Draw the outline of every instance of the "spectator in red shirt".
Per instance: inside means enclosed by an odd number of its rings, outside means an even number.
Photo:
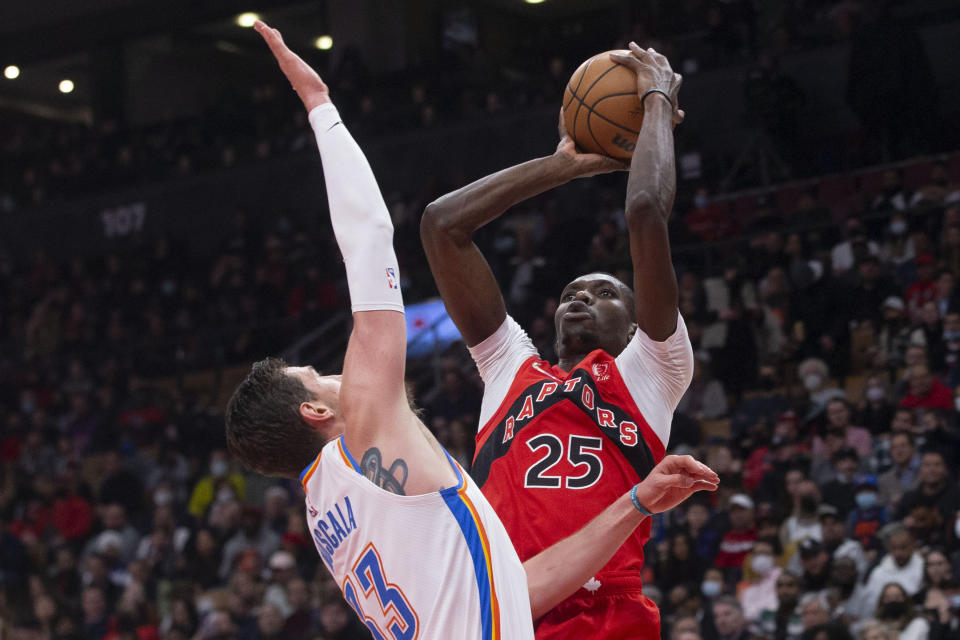
[[[713,566],[724,569],[728,582],[734,582],[740,579],[740,570],[745,558],[751,551],[758,534],[755,525],[755,513],[753,500],[747,495],[742,493],[731,496],[729,507],[729,516],[732,528],[722,537],[718,554]]]
[[[52,523],[54,527],[63,538],[68,541],[78,540],[86,537],[90,531],[93,523],[93,508],[85,495],[86,491],[80,476],[79,464],[71,461],[59,480],[60,487],[52,507]]]
[[[915,258],[917,278],[908,288],[906,294],[906,299],[910,318],[915,321],[920,321],[920,311],[926,302],[935,301],[937,293],[937,288],[935,278],[935,261],[933,255],[929,253],[922,253]]]
[[[901,408],[936,408],[948,410],[953,409],[953,400],[951,391],[935,376],[931,373],[927,364],[917,364],[910,369],[909,392],[900,403]]]

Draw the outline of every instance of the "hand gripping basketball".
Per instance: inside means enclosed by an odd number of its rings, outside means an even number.
[[[683,456],[669,455],[664,458],[637,487],[636,494],[637,501],[652,513],[659,513],[670,509],[682,503],[694,493],[701,490],[716,491],[719,483],[719,478],[715,472],[689,455]]]
[[[673,71],[666,57],[651,48],[645,50],[632,41],[629,46],[632,55],[611,53],[610,57],[613,61],[628,67],[637,74],[637,83],[638,95],[642,98],[649,90],[656,90],[664,92],[671,102],[674,108],[673,123],[678,124],[684,120],[685,112],[678,105],[678,94],[682,81],[682,76]],[[655,95],[648,99],[658,99]]]
[[[605,173],[629,170],[630,162],[601,154],[589,153],[584,153],[577,150],[576,144],[567,131],[564,119],[564,112],[561,107],[558,128],[560,140],[555,154],[570,162],[575,177],[588,177]]]
[[[257,21],[254,26],[255,30],[261,35],[271,50],[283,72],[301,99],[308,112],[317,106],[330,102],[329,89],[316,72],[301,58],[286,46],[279,31],[270,27],[261,21]]]

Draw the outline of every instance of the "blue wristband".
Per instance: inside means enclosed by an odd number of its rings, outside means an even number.
[[[648,510],[642,505],[638,501],[636,494],[639,484],[633,487],[630,492],[630,496],[633,506],[643,515],[649,517],[654,514]]]

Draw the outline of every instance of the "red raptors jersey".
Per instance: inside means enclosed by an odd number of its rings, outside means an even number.
[[[577,531],[646,476],[664,456],[664,447],[639,410],[623,380],[613,357],[601,350],[594,351],[568,373],[533,355],[522,364],[502,404],[477,435],[477,451],[471,472],[508,531],[522,561]],[[612,571],[635,571],[638,581],[643,561],[643,546],[649,537],[651,521],[645,520],[597,575]]]

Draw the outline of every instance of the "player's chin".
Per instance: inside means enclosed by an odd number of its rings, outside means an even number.
[[[594,347],[598,344],[599,338],[594,326],[592,320],[586,320],[569,323],[562,322],[560,329],[560,343],[569,347]]]

